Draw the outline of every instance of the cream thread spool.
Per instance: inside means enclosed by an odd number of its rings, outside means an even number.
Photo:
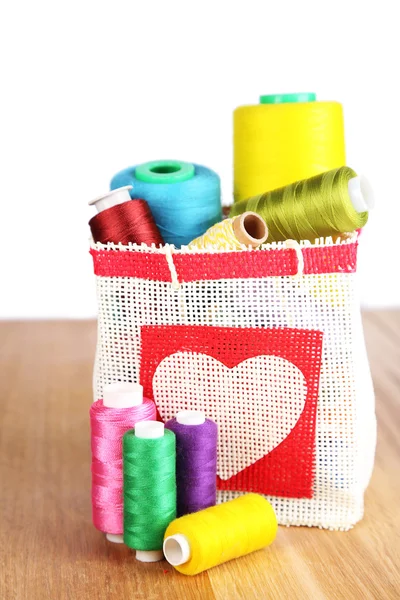
[[[267,240],[268,236],[268,228],[262,217],[256,213],[251,211],[247,211],[242,214],[231,219],[226,219],[210,228],[206,233],[192,241],[189,245],[189,249],[204,249],[235,248],[240,249],[244,246],[248,247],[257,248]]]

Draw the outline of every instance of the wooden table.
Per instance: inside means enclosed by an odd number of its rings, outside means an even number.
[[[279,528],[277,540],[271,547],[192,578],[181,575],[166,563],[138,564],[129,548],[109,543],[91,524],[90,488],[90,455],[88,410],[92,397],[91,380],[96,334],[95,322],[0,322],[1,384],[0,466],[1,529],[0,599],[4,600],[167,599],[295,599],[400,599],[399,517],[400,495],[399,457],[400,451],[400,312],[365,313],[366,336],[376,390],[379,427],[376,467],[366,497],[366,514],[364,520],[349,532],[343,533],[304,528]]]

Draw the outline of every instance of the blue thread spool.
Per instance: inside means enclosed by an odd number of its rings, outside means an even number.
[[[157,225],[165,242],[173,244],[177,247],[188,244],[195,238],[203,234],[213,225],[222,220],[222,213],[220,195],[220,178],[214,171],[202,166],[180,161],[166,160],[148,162],[138,166],[130,167],[119,172],[112,178],[110,186],[111,190],[128,185],[134,186],[130,193],[132,198],[143,198],[149,205]]]

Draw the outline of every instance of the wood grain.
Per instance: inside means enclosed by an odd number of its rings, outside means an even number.
[[[96,332],[95,322],[0,322],[1,391],[0,458],[1,537],[0,542],[0,600],[97,600],[122,598],[150,600],[155,599],[195,599],[242,600],[263,599],[391,599],[400,598],[399,510],[400,498],[399,458],[400,454],[400,312],[371,312],[364,315],[366,337],[376,391],[379,426],[376,465],[371,483],[366,495],[366,516],[351,532],[341,533],[304,528],[280,528],[276,542],[268,549],[229,563],[193,578],[180,575],[164,562],[147,565],[136,562],[131,551],[125,547],[108,543],[91,525],[90,492],[90,455],[88,411],[92,396],[91,384]]]

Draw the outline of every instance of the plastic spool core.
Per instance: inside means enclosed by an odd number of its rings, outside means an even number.
[[[176,419],[179,424],[186,425],[200,425],[204,423],[206,419],[205,420],[205,415],[202,411],[188,410],[184,410],[177,413]]]
[[[139,405],[143,403],[143,388],[140,384],[117,382],[115,383],[105,385],[103,389],[103,404],[105,407],[121,409],[122,408],[128,408]]]
[[[297,103],[312,102],[316,101],[316,94],[311,92],[304,92],[302,93],[279,94],[265,95],[261,95],[259,100],[261,104],[272,104],[293,103]]]
[[[173,566],[178,566],[184,564],[190,560],[191,556],[191,550],[190,543],[188,539],[185,535],[181,534],[176,534],[166,538],[163,545],[163,549],[166,560]]]
[[[124,543],[123,540],[123,535],[121,534],[115,534],[107,533],[106,535],[106,539],[111,542],[114,543]]]
[[[287,104],[293,102],[315,102],[317,98],[317,94],[313,92],[298,92],[295,94],[268,94],[265,96],[260,96],[260,104]]]
[[[131,200],[130,192],[128,191],[132,189],[132,185],[127,185],[110,191],[88,202],[89,205],[94,205],[99,213],[103,211],[116,205],[124,203]]]
[[[157,421],[141,421],[136,424],[134,429],[136,438],[147,439],[155,439],[160,438],[164,436],[164,423]]]
[[[141,421],[136,424],[134,429],[136,437],[144,439],[156,439],[164,436],[164,423],[148,420],[150,421]],[[142,562],[156,562],[162,560],[163,556],[162,550],[136,550],[136,559]]]
[[[167,165],[161,165],[153,167],[150,170],[151,172],[159,174],[164,174],[175,173],[179,171],[180,171],[180,167],[177,165],[171,165],[165,164]]]
[[[359,213],[366,212],[374,208],[375,203],[373,190],[369,182],[363,175],[357,176],[349,180],[348,185],[349,196],[355,210]]]
[[[193,164],[181,161],[169,160],[162,160],[158,161],[153,161],[137,166],[135,170],[135,175],[138,180],[150,183],[162,183],[166,184],[171,183],[178,183],[186,181],[193,178],[195,174],[195,169]]]

